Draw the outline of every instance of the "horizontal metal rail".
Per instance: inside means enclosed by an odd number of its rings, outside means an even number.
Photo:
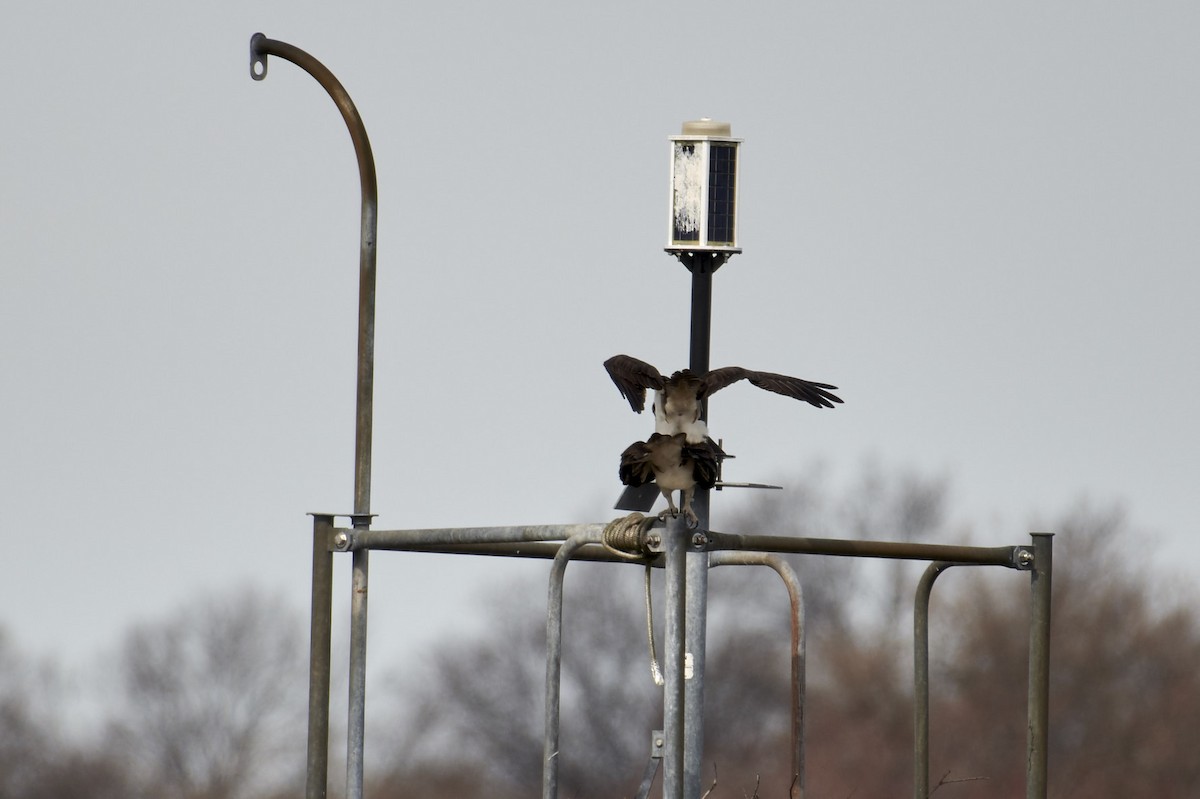
[[[403,530],[365,530],[338,528],[334,531],[334,548],[339,551],[353,551],[369,549],[407,551],[432,545],[492,544],[532,542],[563,541],[578,536],[593,535],[598,538],[605,528],[605,524],[575,524],[565,525],[448,528]]]
[[[533,545],[564,541],[575,536],[600,536],[607,525],[597,524],[538,525],[397,530],[368,530],[336,527],[332,539],[336,551],[354,551],[368,549],[407,551],[430,551],[523,557],[554,557],[558,547],[539,547]],[[745,551],[912,560],[963,564],[994,565],[1027,571],[1032,565],[1032,547],[1022,545],[991,547],[761,535],[735,534],[709,531],[701,534],[703,543],[690,545],[692,551]]]
[[[563,545],[562,542],[539,541],[537,542],[521,542],[470,544],[416,544],[405,548],[405,551],[420,553],[474,555],[488,557],[502,557],[553,560]],[[571,559],[575,561],[617,563],[635,563],[662,568],[664,564],[662,557],[656,554],[646,558],[633,558],[617,554],[599,544],[587,544],[576,550]]]
[[[1026,546],[983,547],[861,540],[849,540],[759,535],[739,535],[711,531],[706,534],[710,540],[708,548],[718,550],[739,550],[818,555],[938,561],[966,564],[995,565],[1024,570],[1030,568],[1032,561],[1031,549]]]

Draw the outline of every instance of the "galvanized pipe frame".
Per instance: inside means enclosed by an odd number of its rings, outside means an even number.
[[[1027,699],[1027,799],[1045,799],[1048,791],[1049,679],[1051,596],[1053,562],[1052,533],[1031,533],[1033,546],[1018,548],[1018,568],[1030,572],[1031,583]],[[927,799],[929,795],[929,603],[934,584],[941,573],[953,566],[987,565],[976,562],[954,562],[934,561],[928,566],[918,584],[914,601],[914,799]]]
[[[1019,570],[1032,570],[1034,560],[1034,547],[1027,545],[985,547],[868,540],[737,534],[689,528],[686,543],[688,552],[739,551],[934,561],[968,565],[994,565]],[[332,548],[338,551],[355,551],[361,549],[376,549],[398,551],[436,551],[438,547],[459,548],[451,551],[460,551],[476,544],[527,544],[563,541],[575,536],[602,532],[606,525],[602,523],[450,528],[429,528],[386,530],[365,530],[341,527],[334,528]],[[665,550],[662,546],[650,545],[650,551],[658,555]],[[480,554],[503,554],[499,551]]]
[[[932,562],[919,584],[914,609],[914,676],[916,686],[914,787],[917,797],[928,794],[928,602],[934,579],[945,569],[957,565],[989,565],[1033,572],[1040,586],[1035,596],[1036,607],[1046,606],[1045,625],[1031,621],[1030,780],[1044,782],[1045,721],[1045,700],[1037,700],[1034,674],[1048,673],[1048,572],[1037,564],[1046,564],[1047,554],[1038,555],[1041,534],[1034,534],[1034,546],[983,547],[703,532],[687,529],[680,520],[669,520],[668,530],[646,557],[633,560],[617,556],[599,545],[606,524],[593,524],[393,530],[331,529],[325,539],[330,550],[360,552],[367,549],[553,559],[548,617],[547,732],[543,780],[543,799],[557,797],[558,727],[558,679],[560,675],[562,579],[568,560],[646,564],[667,569],[667,688],[664,704],[664,787],[686,797],[688,736],[676,732],[687,720],[686,680],[682,680],[687,628],[693,624],[681,596],[685,595],[690,563],[683,568],[670,566],[696,554],[713,553],[707,565],[754,564],[773,566],[787,585],[793,608],[793,689],[792,760],[796,781],[791,788],[791,799],[803,798],[803,669],[802,598],[794,572],[778,553],[894,559],[927,560]],[[1045,791],[1031,787],[1029,797],[1045,797]]]
[[[333,545],[337,551],[355,551],[373,549],[399,551],[415,550],[424,547],[459,546],[482,544],[512,544],[565,541],[577,536],[596,536],[596,543],[600,540],[606,524],[561,524],[557,525],[534,525],[491,527],[435,528],[403,530],[362,530],[351,528],[338,528],[334,530]]]
[[[586,544],[599,542],[602,533],[593,530],[580,533],[565,541],[554,556],[550,574],[547,607],[546,639],[547,653],[545,692],[545,706],[542,799],[557,799],[558,779],[561,681],[563,589],[567,565],[577,551]]]
[[[711,550],[746,550],[796,554],[953,562],[961,564],[992,565],[1021,570],[1030,570],[1033,558],[1033,549],[1025,545],[986,547],[862,540],[735,534],[708,531],[705,547]]]
[[[919,580],[914,603],[914,799],[929,799],[929,603],[934,582],[943,571],[957,564],[941,561],[936,561],[929,564]]]

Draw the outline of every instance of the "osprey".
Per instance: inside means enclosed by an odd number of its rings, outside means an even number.
[[[628,486],[639,487],[654,481],[669,507],[660,514],[660,519],[669,514],[676,518],[681,511],[691,526],[695,526],[700,521],[691,507],[695,487],[712,488],[718,480],[721,461],[727,456],[717,443],[706,437],[701,443],[690,443],[685,433],[681,432],[670,435],[655,432],[648,440],[635,442],[622,453],[619,471],[621,482]],[[677,509],[672,497],[674,491],[680,491],[680,502]]]
[[[748,379],[753,385],[786,396],[805,401],[818,408],[832,408],[843,400],[830,392],[838,387],[773,373],[754,371],[738,367],[717,368],[701,375],[686,369],[675,372],[667,379],[652,365],[627,355],[615,355],[603,363],[623,397],[628,400],[633,410],[640,413],[644,410],[646,389],[655,389],[655,400],[652,407],[655,414],[657,434],[670,435],[685,433],[688,444],[702,444],[707,438],[707,428],[700,416],[703,402],[709,395],[739,380]]]

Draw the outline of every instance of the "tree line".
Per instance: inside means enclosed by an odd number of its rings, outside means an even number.
[[[52,665],[26,658],[0,630],[0,798],[276,799],[303,794],[307,649],[304,619],[277,596],[248,589],[205,596],[127,631],[111,664],[112,679],[94,700],[98,718],[89,725],[76,725],[64,676]],[[1200,626],[1192,589],[1149,565],[1140,535],[1120,507],[1079,503],[1038,526],[1056,533],[1050,695],[1050,795],[1057,797],[1200,797]],[[467,640],[446,639],[415,668],[410,660],[370,687],[367,795],[374,798],[485,796],[500,799],[540,795],[544,674],[544,581],[492,587],[478,597],[484,632]],[[923,564],[789,556],[803,586],[807,636],[806,796],[832,799],[912,795],[912,596]],[[1028,578],[1006,569],[952,569],[940,579],[931,604],[931,791],[939,797],[1021,797],[1025,780]],[[574,799],[634,796],[650,752],[649,731],[662,728],[661,689],[652,681],[641,568],[579,562],[568,569],[564,618],[560,795]],[[753,567],[720,567],[710,573],[704,758],[713,797],[786,797],[792,780],[789,756],[790,632],[786,594],[774,573]],[[796,478],[785,494],[742,507],[717,528],[732,532],[975,543],[971,526],[950,520],[946,482],[911,473],[868,469],[852,487],[834,490],[814,472]],[[661,572],[652,577],[661,658]],[[340,774],[332,768],[330,797],[340,794]],[[1021,543],[1024,535],[1006,535],[1002,543]]]

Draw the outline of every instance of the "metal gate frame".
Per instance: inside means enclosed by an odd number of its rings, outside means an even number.
[[[544,745],[543,798],[557,798],[558,728],[562,583],[570,559],[629,562],[601,547],[606,524],[371,531],[370,494],[373,385],[377,206],[377,185],[373,155],[360,114],[336,77],[316,59],[297,47],[256,33],[250,40],[250,74],[255,81],[266,78],[268,55],[284,58],[305,70],[326,90],[344,118],[355,148],[361,187],[354,510],[351,514],[313,514],[313,547],[308,744],[306,799],[324,799],[327,792],[328,764],[333,552],[352,552],[349,695],[346,799],[362,799],[369,553],[371,549],[553,558],[547,619],[546,735]],[[696,504],[701,520],[699,529],[689,529],[679,518],[644,533],[644,562],[661,563],[666,573],[666,639],[663,748],[664,798],[697,799],[703,732],[704,635],[708,569],[717,565],[757,563],[774,567],[786,583],[793,609],[793,797],[803,796],[803,684],[804,646],[799,583],[777,554],[785,553],[931,561],[918,587],[914,613],[915,744],[914,797],[928,797],[928,600],[935,580],[948,566],[990,565],[1031,572],[1031,593],[1028,708],[1027,798],[1046,798],[1052,535],[1034,532],[1032,546],[975,547],[719,533],[707,529],[708,493],[697,491]],[[680,257],[692,273],[693,303],[691,369],[707,372],[711,276],[720,263],[697,264]],[[699,650],[694,679],[684,679],[686,653]],[[350,519],[351,527],[335,527],[338,517]]]

